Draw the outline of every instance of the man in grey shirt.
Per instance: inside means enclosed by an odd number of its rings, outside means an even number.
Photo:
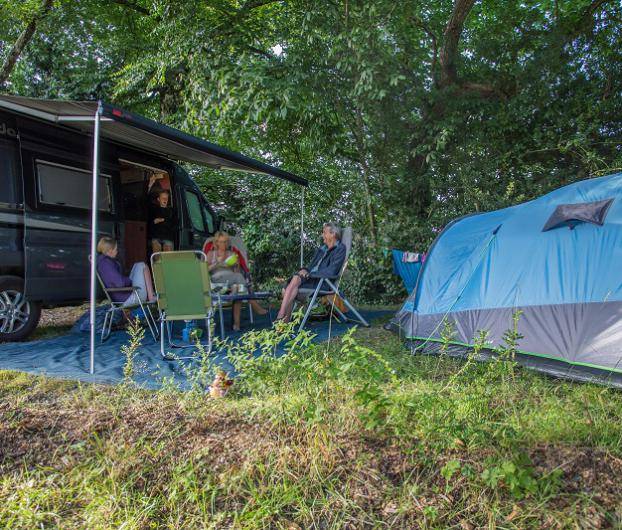
[[[290,321],[295,299],[300,288],[309,288],[314,289],[318,284],[321,278],[335,279],[339,274],[346,258],[346,247],[341,241],[342,233],[340,227],[333,223],[324,223],[322,236],[324,244],[317,250],[309,266],[301,269],[293,276],[283,291],[283,298],[277,319],[286,322]]]

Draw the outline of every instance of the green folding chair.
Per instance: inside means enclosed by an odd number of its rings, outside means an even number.
[[[164,341],[165,327],[168,336],[169,346],[173,348],[183,348],[189,345],[174,343],[172,336],[172,322],[176,321],[199,320],[205,320],[207,331],[207,352],[211,352],[212,347],[211,324],[213,316],[213,305],[208,267],[205,254],[200,251],[174,251],[154,253],[151,258],[160,322],[160,334],[161,354],[166,360],[171,358],[164,352]]]

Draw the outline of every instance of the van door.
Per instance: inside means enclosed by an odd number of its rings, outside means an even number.
[[[19,157],[19,145],[15,139],[7,139],[2,137],[2,125],[6,130],[6,124],[0,121],[0,254],[0,275],[11,275],[23,277],[23,195],[21,183],[21,171]]]
[[[61,158],[45,152],[36,152],[23,149],[25,194],[26,202],[24,213],[24,235],[26,295],[29,299],[52,303],[88,300],[90,270],[89,259],[91,230],[90,219],[92,175],[87,163],[69,158]],[[101,174],[99,184],[99,235],[115,236],[115,225],[113,195],[113,178],[111,174]]]
[[[214,232],[214,217],[205,202],[202,196],[194,189],[184,186],[179,186],[178,191],[179,199],[178,204],[184,204],[184,213],[180,236],[180,249],[201,249],[206,239],[210,237]]]

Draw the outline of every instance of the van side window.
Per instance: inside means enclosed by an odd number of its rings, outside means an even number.
[[[62,165],[37,160],[36,165],[38,180],[39,203],[54,205],[66,206],[84,209],[91,209],[91,199],[92,177],[89,171]],[[99,211],[112,212],[112,200],[111,177],[103,175],[99,175]]]
[[[187,207],[188,215],[194,229],[201,232],[205,232],[205,224],[203,219],[201,203],[199,197],[194,193],[188,190],[185,190],[185,196]]]
[[[0,140],[0,181],[3,185],[0,185],[0,203],[11,204],[20,204],[23,202],[21,197],[18,197],[18,179],[20,178],[18,153],[16,143],[5,140]]]
[[[205,205],[204,203],[203,206],[203,212],[206,224],[207,224],[207,231],[211,234],[215,233],[214,232],[214,220],[213,215]]]

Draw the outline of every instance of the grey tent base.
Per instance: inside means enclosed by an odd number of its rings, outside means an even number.
[[[618,301],[557,304],[533,306],[475,309],[433,314],[422,314],[412,308],[409,300],[391,322],[391,327],[407,340],[421,341],[423,350],[433,349],[446,335],[449,342],[469,349],[482,329],[487,332],[487,343],[492,351],[498,351],[503,347],[505,333],[517,326],[519,362],[526,366],[555,376],[582,381],[591,381],[622,388],[622,302]]]
[[[572,381],[593,383],[622,389],[622,373],[614,372],[608,370],[590,366],[576,366],[561,360],[550,358],[535,357],[527,353],[518,351],[515,356],[515,361],[521,366],[553,377]],[[440,355],[444,354],[451,357],[466,359],[473,351],[473,346],[455,343],[443,344],[442,340],[418,339],[410,339],[406,342],[412,354],[427,355]],[[497,350],[485,348],[481,350],[475,360],[482,361],[491,361],[500,357]],[[396,332],[399,331],[395,326],[390,325],[386,328]]]

